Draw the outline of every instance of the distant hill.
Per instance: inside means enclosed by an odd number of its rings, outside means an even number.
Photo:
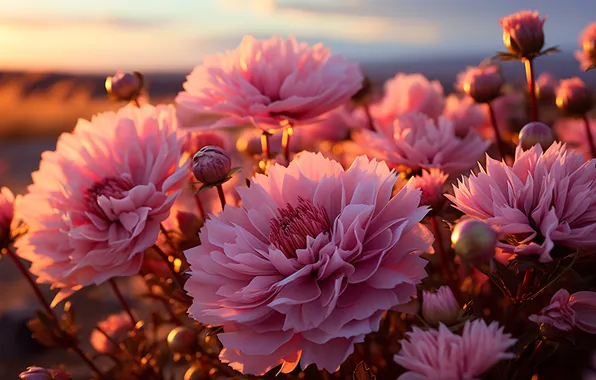
[[[121,106],[107,101],[104,86],[106,75],[94,74],[85,75],[81,74],[14,72],[0,72],[0,137],[23,138],[34,136],[54,136],[63,131],[71,130],[79,117],[88,118],[93,114],[105,110],[115,109]],[[405,61],[370,61],[360,63],[364,71],[378,86],[398,72],[419,72],[433,79],[439,80],[447,93],[453,92],[453,84],[458,73],[467,66],[476,65],[486,57],[477,55],[473,56],[442,58],[433,58]],[[596,72],[581,73],[577,62],[571,53],[559,53],[548,57],[539,58],[536,62],[537,73],[548,71],[559,77],[581,76],[589,85],[596,85]],[[144,73],[152,102],[170,102],[181,89],[187,73]],[[525,74],[523,66],[520,62],[509,62],[502,65],[504,73],[509,82],[523,83]]]

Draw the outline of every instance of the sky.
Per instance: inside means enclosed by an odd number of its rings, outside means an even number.
[[[596,2],[583,0],[290,0],[17,0],[0,2],[0,69],[104,73],[119,70],[137,70],[149,72],[171,72],[190,71],[206,55],[234,48],[246,33],[265,38],[275,35],[290,36],[312,43],[323,42],[335,52],[360,61],[377,61],[425,59],[485,52],[488,57],[503,48],[499,18],[522,9],[537,10],[549,16],[545,26],[547,46],[557,45],[570,52],[577,48],[577,36],[583,28],[596,20]]]

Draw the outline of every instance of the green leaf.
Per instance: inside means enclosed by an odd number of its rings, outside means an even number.
[[[592,64],[591,66],[586,69],[586,72],[592,70],[592,69],[596,69],[596,64]]]
[[[356,380],[376,380],[376,377],[363,361],[361,361],[356,367],[354,372],[353,375],[353,379]]]
[[[510,53],[504,52],[499,52],[491,59],[497,59],[503,61],[509,61],[518,60],[521,59],[517,56]]]
[[[547,56],[553,53],[561,52],[561,50],[556,46],[548,48],[547,49],[542,51],[540,54],[540,55],[544,55]]]
[[[229,177],[233,176],[236,173],[241,171],[242,169],[242,167],[235,167],[237,168],[232,168],[229,173],[228,176]]]

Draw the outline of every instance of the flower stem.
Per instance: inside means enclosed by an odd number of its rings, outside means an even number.
[[[130,100],[130,104],[138,108],[140,108],[140,103],[139,103],[137,98],[134,98]]]
[[[270,138],[271,134],[265,131],[263,131],[263,133],[261,137],[261,142],[263,157],[267,160],[271,158],[270,143]]]
[[[460,293],[459,288],[457,282],[452,275],[449,265],[450,260],[447,256],[447,252],[444,246],[441,233],[440,232],[440,228],[437,221],[437,217],[433,216],[429,216],[429,220],[437,245],[437,251],[439,258],[439,262],[445,278],[455,297],[459,302],[460,298]]]
[[[501,157],[502,158],[506,157],[505,156],[505,147],[500,135],[496,118],[493,107],[492,107],[491,103],[487,103],[487,104],[489,111],[491,122],[495,136],[495,138],[498,150]]]
[[[168,232],[163,224],[164,223],[160,223],[160,229],[162,233],[165,237],[168,244],[172,249],[176,249],[176,248]]]
[[[287,162],[291,161],[290,160],[290,139],[293,133],[293,129],[290,123],[290,126],[283,130],[282,141],[282,147],[284,152],[284,156]]]
[[[593,137],[592,132],[590,126],[590,122],[588,117],[586,113],[585,115],[584,113],[583,118],[585,125],[586,132],[592,158],[596,158],[596,146],[595,146]]]
[[[183,325],[179,319],[171,308],[170,303],[165,299],[161,297],[159,297],[160,303],[161,301],[163,305],[171,319],[177,326]],[[147,274],[140,270],[139,274],[143,280],[150,294],[153,294],[153,290],[151,285],[144,276]]]
[[[536,98],[535,83],[534,76],[533,59],[524,59],[527,80],[531,106],[532,121],[538,121],[538,110]]]
[[[125,300],[116,283],[114,279],[113,278],[109,280],[109,282],[117,298],[125,312],[127,313],[130,319],[133,326],[136,325],[137,322],[133,315],[131,310],[128,304]]]
[[[27,269],[15,253],[8,246],[6,249],[7,254],[12,260],[19,271],[30,285],[33,290],[36,297],[49,316],[54,319],[59,327],[59,319],[43,295],[36,282],[35,282]],[[93,362],[80,348],[77,344],[75,344],[69,348],[74,352],[88,365],[90,369],[98,375],[102,379],[106,379],[102,373]]]
[[[100,379],[105,379],[105,377],[103,374],[91,359],[84,353],[78,345],[73,346],[69,348],[78,355],[90,368],[90,369],[98,375]]]
[[[52,309],[42,293],[41,290],[30,274],[28,270],[22,262],[15,253],[10,248],[6,248],[7,255],[11,258],[17,268],[22,275],[27,281],[30,285],[36,297],[47,313],[57,321],[58,319],[53,309]]]
[[[175,268],[173,263],[169,261],[168,256],[160,247],[155,244],[152,246],[166,264],[173,275],[175,280],[182,289],[185,281],[180,274],[181,273],[176,272]]]
[[[221,202],[222,210],[224,210],[226,203],[225,195],[221,184],[217,185],[216,186],[217,190],[220,201]]]
[[[207,220],[207,216],[202,205],[202,203],[200,197],[200,193],[197,193],[193,195],[193,198],[195,202],[196,206],[203,221]],[[194,187],[193,190],[194,192]]]
[[[363,107],[367,120],[367,126],[371,131],[375,131],[374,122],[373,123],[372,113],[371,115],[369,104],[365,104],[361,107]]]

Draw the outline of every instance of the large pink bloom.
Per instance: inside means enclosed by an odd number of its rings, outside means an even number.
[[[261,374],[282,363],[282,372],[291,372],[301,360],[303,368],[313,363],[333,373],[352,352],[354,343],[362,342],[366,334],[377,330],[383,311],[407,303],[416,293],[416,285],[426,276],[425,261],[419,256],[430,247],[433,240],[427,229],[419,223],[429,210],[419,206],[420,192],[409,183],[392,198],[391,193],[398,176],[383,163],[360,156],[348,170],[318,154],[303,152],[286,167],[275,165],[269,169],[269,176],[255,175],[249,188],[239,189],[243,207],[228,207],[221,213],[207,221],[200,234],[202,245],[184,252],[191,266],[191,275],[185,287],[194,300],[189,310],[192,316],[203,323],[223,326],[225,333],[218,335],[225,348],[219,357],[243,373]]]
[[[190,119],[187,114],[193,114],[204,117],[204,125],[212,128],[227,127],[234,127],[256,123],[260,127],[267,130],[281,128],[280,123],[290,122],[295,123],[308,122],[346,102],[361,88],[363,77],[356,63],[352,63],[337,55],[331,55],[330,51],[321,44],[310,46],[305,43],[298,43],[293,37],[286,39],[275,37],[265,40],[257,40],[251,36],[245,36],[240,44],[235,50],[205,58],[202,65],[196,67],[188,77],[183,86],[185,90],[175,98],[185,119]]]
[[[405,166],[414,170],[425,168],[438,168],[448,174],[457,174],[474,166],[477,161],[489,146],[490,142],[483,140],[474,130],[469,130],[463,139],[455,134],[453,123],[442,116],[435,122],[427,116],[419,113],[409,113],[399,117],[392,123],[377,125],[379,134],[368,130],[359,130],[353,135],[356,141],[371,150],[372,154],[384,160],[392,167]]]
[[[575,327],[592,334],[596,334],[596,292],[586,291],[582,291],[571,294],[566,289],[561,289],[555,293],[551,299],[550,304],[543,308],[538,315],[530,315],[528,319],[536,323],[545,323],[563,331],[570,331]]]
[[[169,211],[176,198],[175,188],[177,183],[187,175],[188,167],[179,165],[183,140],[177,132],[175,115],[172,107],[126,106],[116,113],[108,112],[94,116],[90,121],[80,120],[72,133],[65,133],[59,138],[56,151],[43,152],[39,170],[33,174],[33,183],[17,207],[29,228],[28,233],[17,242],[18,255],[32,262],[31,272],[39,277],[38,282],[51,283],[59,287],[71,287],[102,283],[112,277],[136,274],[141,265],[144,250],[154,244],[159,232],[159,224],[168,217]]]
[[[384,87],[385,91],[384,97],[379,102],[374,104],[370,107],[370,111],[376,122],[383,124],[391,123],[397,116],[412,112],[419,112],[424,114],[431,118],[436,118],[440,116],[443,110],[445,102],[442,85],[437,81],[430,81],[421,74],[408,74],[398,73],[396,76],[386,82]]]
[[[487,325],[485,321],[478,319],[465,324],[461,336],[451,332],[445,325],[441,324],[438,330],[424,330],[414,327],[412,332],[407,333],[409,339],[401,341],[402,346],[401,350],[393,359],[409,371],[401,375],[397,380],[423,380],[430,379],[441,380],[480,379],[482,374],[502,360],[514,358],[515,354],[506,352],[516,341],[510,334],[503,333],[503,327],[499,327],[497,321]]]
[[[581,34],[579,39],[579,43],[582,47],[582,51],[576,51],[575,56],[579,61],[582,69],[586,70],[590,67],[596,64],[596,22],[593,22],[584,29]]]
[[[573,248],[596,248],[596,165],[595,159],[585,163],[583,157],[575,153],[567,151],[565,145],[554,143],[544,154],[541,147],[537,145],[525,151],[518,147],[516,151],[514,165],[510,167],[487,156],[486,169],[482,168],[479,174],[465,177],[454,186],[454,196],[446,195],[454,204],[456,208],[468,215],[485,221],[499,230],[507,238],[497,245],[503,250],[501,259],[508,258],[513,254],[530,255],[540,255],[540,262],[547,262],[552,260],[550,253],[556,243]]]

